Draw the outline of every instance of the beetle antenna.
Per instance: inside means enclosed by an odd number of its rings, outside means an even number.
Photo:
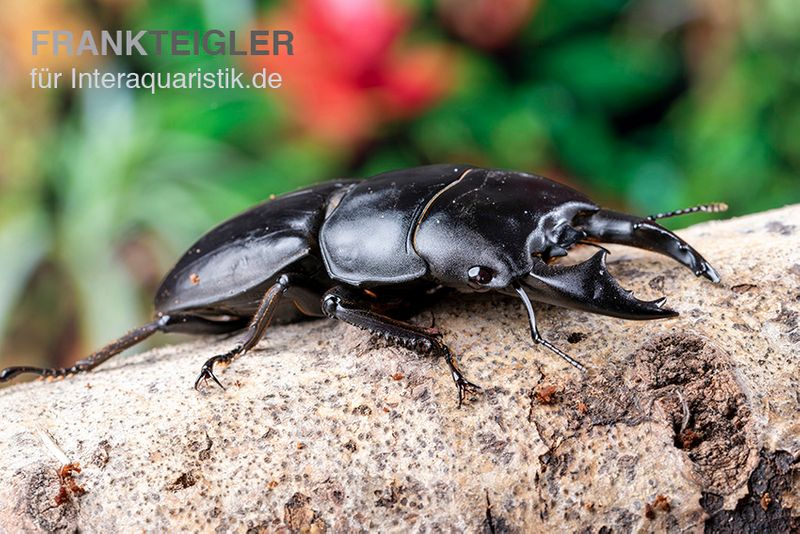
[[[710,203],[708,204],[702,204],[687,208],[680,209],[669,212],[652,215],[646,217],[647,220],[652,221],[684,215],[698,212],[717,213],[727,211],[728,205],[724,203]]]

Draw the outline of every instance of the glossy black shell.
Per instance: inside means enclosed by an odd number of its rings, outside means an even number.
[[[576,237],[575,231],[570,224],[578,213],[595,213],[599,208],[587,198],[571,188],[536,175],[500,170],[474,168],[468,170],[456,181],[441,191],[426,209],[414,234],[414,249],[428,264],[429,274],[441,284],[462,289],[468,289],[467,273],[473,265],[485,266],[495,270],[495,278],[485,289],[500,289],[508,287],[514,279],[528,275],[533,265],[533,256],[551,257],[565,254],[564,245],[572,245]]]
[[[519,172],[454,165],[435,165],[389,172],[363,181],[347,180],[321,184],[270,200],[221,224],[192,245],[166,277],[156,294],[156,319],[126,334],[70,368],[11,367],[0,371],[0,383],[26,372],[54,378],[86,371],[158,331],[198,334],[229,333],[247,328],[248,334],[232,351],[209,358],[194,385],[212,379],[219,383],[213,372],[214,363],[225,362],[255,346],[269,324],[292,322],[310,317],[332,317],[379,334],[400,345],[443,356],[459,389],[459,401],[466,389],[478,387],[464,379],[446,346],[426,328],[402,323],[444,287],[464,291],[494,291],[521,298],[528,315],[532,338],[583,371],[584,367],[538,334],[532,300],[627,319],[645,320],[674,317],[678,312],[664,306],[666,299],[640,300],[619,284],[606,267],[607,250],[598,243],[614,243],[659,252],[715,283],[720,281],[719,273],[683,239],[654,222],[660,218],[700,211],[719,211],[718,205],[703,205],[645,218],[603,209],[575,190],[542,177]],[[550,261],[565,254],[576,244],[596,245],[600,249],[587,260],[571,264]]]
[[[189,312],[208,315],[225,314],[244,316],[254,312],[268,285],[282,272],[300,272],[329,284],[336,282],[362,287],[401,285],[421,279],[469,291],[467,272],[476,262],[492,267],[500,274],[490,287],[505,287],[511,279],[531,271],[531,255],[554,256],[562,254],[561,245],[570,241],[568,222],[579,212],[593,212],[599,208],[578,192],[539,176],[515,172],[481,169],[463,165],[433,165],[388,172],[360,182],[348,180],[326,183],[275,198],[221,224],[192,245],[162,282],[155,301],[157,313]]]
[[[228,220],[211,230],[190,247],[166,276],[156,294],[155,308],[160,314],[187,311],[216,314],[248,315],[255,311],[267,286],[277,273],[310,256],[317,248],[317,237],[329,196],[334,192],[351,184],[348,180],[321,184],[272,199]]]
[[[327,271],[335,279],[351,285],[367,286],[407,282],[425,276],[429,269],[413,247],[413,236],[426,208],[436,196],[471,168],[465,166],[435,165],[385,173],[362,182],[349,189],[329,211],[320,231],[320,247]]]

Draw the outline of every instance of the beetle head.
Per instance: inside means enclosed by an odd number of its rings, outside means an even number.
[[[644,301],[635,298],[630,291],[623,289],[609,273],[605,263],[607,252],[603,249],[588,260],[575,265],[550,265],[552,257],[566,255],[569,248],[578,243],[597,242],[618,243],[655,251],[669,256],[716,283],[719,275],[694,249],[676,235],[649,219],[604,210],[573,189],[541,177],[506,171],[471,169],[435,196],[424,209],[412,238],[412,246],[428,265],[429,273],[438,283],[464,291],[481,291],[496,290],[510,294],[520,287],[534,300],[630,319],[647,319],[673,316],[675,312],[663,307],[664,299]]]
[[[430,274],[441,284],[467,291],[497,290],[510,287],[513,281],[531,272],[534,256],[552,257],[566,254],[566,249],[585,235],[569,223],[579,214],[597,211],[598,207],[581,194],[568,187],[534,175],[499,170],[469,169],[456,181],[437,194],[425,207],[413,236],[412,246],[428,265]]]

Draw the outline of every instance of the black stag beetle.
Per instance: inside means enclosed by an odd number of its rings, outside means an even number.
[[[134,330],[68,368],[11,367],[0,372],[0,382],[26,372],[53,378],[88,371],[158,331],[213,335],[245,330],[242,341],[230,351],[205,361],[194,387],[211,379],[222,386],[212,370],[216,363],[226,363],[256,346],[270,322],[293,322],[305,317],[331,317],[378,334],[413,351],[443,356],[458,389],[459,406],[465,392],[480,389],[463,376],[452,353],[435,330],[390,317],[408,316],[433,293],[446,287],[465,292],[495,291],[520,298],[526,308],[532,339],[582,371],[585,367],[539,335],[531,300],[627,319],[645,320],[672,317],[678,314],[664,306],[665,298],[643,302],[621,287],[605,267],[607,251],[602,248],[588,260],[574,265],[552,264],[553,258],[566,255],[575,244],[616,243],[651,250],[671,257],[715,283],[720,276],[700,254],[675,234],[655,223],[655,219],[699,211],[722,211],[724,204],[706,205],[643,218],[603,209],[573,189],[536,175],[459,165],[434,165],[384,173],[363,181],[345,180],[323,183],[267,201],[221,224],[196,242],[165,278],[155,296],[155,320]]]

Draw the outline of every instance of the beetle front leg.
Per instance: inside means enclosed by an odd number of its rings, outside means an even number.
[[[381,336],[389,341],[419,353],[441,356],[447,364],[458,391],[458,407],[462,405],[465,394],[477,392],[481,387],[467,380],[459,368],[456,360],[449,348],[431,330],[385,316],[373,311],[370,305],[357,297],[353,291],[338,285],[323,295],[322,308],[323,312],[330,317],[372,332]]]
[[[586,368],[585,366],[559,349],[539,334],[536,322],[534,311],[530,300],[528,296],[520,285],[514,285],[515,290],[523,300],[529,320],[532,338],[535,343],[540,344],[552,351],[580,371],[585,372]]]

